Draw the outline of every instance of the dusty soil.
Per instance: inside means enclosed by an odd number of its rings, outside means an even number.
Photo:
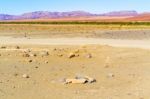
[[[150,27],[145,25],[123,25],[125,26],[119,25],[46,25],[28,24],[18,24],[20,25],[12,24],[0,24],[0,36],[6,36],[19,37],[23,37],[25,36],[31,38],[62,38],[66,37],[70,38],[79,37],[90,38],[113,39],[131,39],[129,40],[136,39],[150,39]]]
[[[73,26],[74,25],[66,26],[56,26],[24,25],[0,25],[0,93],[0,99],[68,99],[150,99],[150,75],[150,60],[150,33],[149,27],[141,28],[145,27],[143,26],[137,29],[132,29],[136,27],[124,27],[120,30],[120,26],[107,26]],[[63,84],[63,78],[73,78],[78,75],[89,76],[96,79],[96,83],[86,84]],[[68,58],[68,55],[73,52],[76,56],[72,58]],[[24,37],[26,32],[28,37]],[[131,29],[123,30],[127,28],[133,28]],[[89,59],[89,53],[92,56]],[[50,54],[45,54],[48,52]]]
[[[71,45],[38,45],[19,45],[20,48],[16,47],[16,45],[6,45],[1,47],[0,54],[0,99],[61,99],[106,99],[149,99],[150,97],[149,93],[150,79],[149,75],[150,67],[149,68],[150,62],[149,63],[150,56],[150,50],[147,50],[135,48],[117,48],[108,46],[92,45],[77,45],[79,46]],[[95,78],[97,82],[89,84],[73,84],[65,85],[60,81],[64,78],[72,78],[77,75],[84,75],[89,76]],[[32,54],[36,54],[36,56],[24,57],[24,51],[28,52]],[[78,55],[72,58],[68,58],[69,53],[74,53]],[[42,56],[41,53],[46,51],[50,54],[47,56]],[[23,73],[29,75],[29,78],[22,77]],[[92,55],[92,59],[87,57],[88,53]]]

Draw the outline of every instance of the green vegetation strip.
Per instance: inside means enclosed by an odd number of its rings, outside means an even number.
[[[150,25],[150,22],[0,22],[0,24],[49,24],[60,25],[64,25],[62,24],[67,25],[68,23],[68,25],[72,24],[77,25],[75,24],[79,25],[77,24],[81,25],[79,24],[83,25],[81,24],[86,25]]]

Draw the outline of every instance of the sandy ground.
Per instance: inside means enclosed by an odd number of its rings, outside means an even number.
[[[150,31],[149,27],[140,26],[139,30],[135,27],[125,26],[120,30],[120,26],[100,26],[94,25],[90,26],[86,25],[82,26],[69,25],[53,25],[55,26],[47,25],[0,25],[0,99],[150,99],[150,75],[150,60]],[[96,79],[96,83],[86,84],[63,84],[62,80],[65,78],[73,78],[78,75],[89,76]],[[68,56],[71,52],[76,56],[70,59]],[[23,78],[24,73],[30,77],[28,78]],[[25,38],[25,33],[27,33],[27,37]],[[88,58],[90,54],[91,58]]]
[[[20,38],[4,37],[0,37],[0,43],[1,47],[0,52],[0,99],[64,99],[150,99],[150,87],[149,89],[150,83],[150,60],[149,62],[150,56],[150,40],[123,40],[86,38],[68,38],[44,39]],[[62,84],[62,79],[67,78],[73,78],[77,75],[89,76],[96,79],[96,83],[86,84],[70,84],[66,85]],[[75,53],[77,57],[68,58],[69,53]],[[29,78],[22,78],[23,74],[29,75]],[[23,56],[26,52],[32,56],[27,57]],[[48,52],[50,55],[43,55],[43,52]],[[91,58],[86,57],[91,53]],[[18,44],[19,48],[16,47]],[[32,55],[35,54],[36,56]]]
[[[48,39],[44,38],[43,39],[37,38],[21,38],[5,37],[0,37],[0,44],[3,45],[23,45],[21,44],[26,45],[106,45],[118,47],[124,47],[137,48],[150,49],[150,40],[129,40],[125,39],[127,40],[117,39],[106,39],[90,38],[46,38]]]

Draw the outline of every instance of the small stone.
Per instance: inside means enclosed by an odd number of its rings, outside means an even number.
[[[44,56],[48,56],[49,54],[49,52],[48,51],[44,51],[39,54],[43,57]]]
[[[35,66],[36,69],[40,67],[36,66]]]
[[[58,54],[59,57],[62,57],[64,55],[62,54]]]
[[[16,73],[14,73],[14,76],[18,76],[18,74]]]
[[[37,56],[34,52],[34,54],[32,53],[28,54],[32,57],[36,57]]]
[[[65,83],[66,81],[66,84],[72,83],[73,84],[84,84],[88,81],[85,79],[66,79]]]
[[[30,60],[29,60],[30,63],[34,61]]]
[[[29,78],[29,75],[25,74],[24,73],[22,77],[25,78]]]
[[[20,49],[20,47],[19,46],[15,46],[16,49]]]
[[[92,78],[88,76],[85,76],[86,80],[87,78],[88,83],[91,83],[96,82],[96,79]]]
[[[86,58],[87,57],[88,58],[92,58],[92,55],[91,54],[87,54]]]
[[[68,58],[72,58],[76,56],[74,53],[70,53],[68,57]]]
[[[79,79],[86,79],[87,81],[87,83],[92,83],[96,82],[96,79],[92,78],[88,76],[77,76],[74,78]]]
[[[114,77],[116,76],[112,73],[110,73],[106,76],[110,78]]]
[[[24,52],[23,57],[29,57],[31,56],[27,53],[25,53]]]
[[[1,49],[6,49],[6,46],[1,46]]]
[[[47,64],[50,62],[46,61],[44,62]]]

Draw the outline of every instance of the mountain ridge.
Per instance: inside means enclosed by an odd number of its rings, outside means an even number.
[[[56,12],[44,11],[40,11],[30,12],[19,15],[14,15],[4,14],[0,14],[0,20],[17,20],[32,19],[46,19],[59,18],[74,17],[88,17],[99,16],[118,17],[122,17],[126,16],[127,18],[127,16],[134,17],[139,15],[139,13],[133,10],[129,10],[131,11],[117,11],[111,12],[100,14],[95,14],[88,12],[82,11],[78,11],[62,12]]]

